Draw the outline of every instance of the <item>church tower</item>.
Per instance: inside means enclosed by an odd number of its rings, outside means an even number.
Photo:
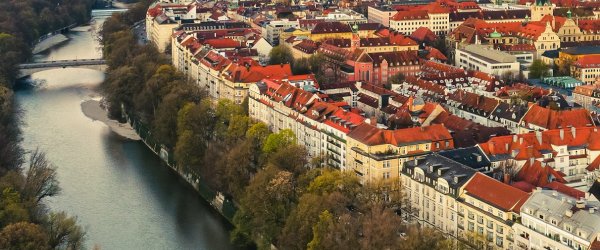
[[[553,16],[553,13],[555,6],[547,0],[536,0],[534,4],[531,5],[531,21],[540,21],[544,16],[549,15]]]

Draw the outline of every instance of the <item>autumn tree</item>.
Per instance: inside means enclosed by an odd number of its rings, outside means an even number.
[[[8,249],[31,250],[43,250],[50,249],[48,242],[48,237],[41,226],[32,223],[26,222],[20,222],[11,224],[3,228],[0,232],[0,249]]]
[[[264,247],[268,246],[277,239],[285,222],[285,218],[289,215],[294,204],[297,200],[295,186],[295,181],[291,172],[281,170],[273,166],[268,166],[267,168],[260,170],[252,180],[246,189],[245,195],[240,200],[240,208],[241,212],[236,213],[234,220],[234,224],[242,229],[251,229],[251,231],[245,233],[255,239],[259,240],[258,245]]]
[[[32,202],[34,207],[38,207],[39,204],[44,198],[53,196],[59,193],[60,189],[57,177],[56,169],[47,159],[44,153],[36,149],[31,155],[29,159],[29,165],[25,175],[24,183],[22,189],[23,200]]]
[[[49,238],[48,242],[51,248],[56,249],[80,249],[84,248],[85,232],[77,223],[77,217],[70,217],[64,212],[60,212],[58,213],[50,213],[44,225],[48,233]]]

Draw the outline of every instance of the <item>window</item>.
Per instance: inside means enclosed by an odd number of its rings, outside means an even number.
[[[483,224],[483,217],[482,216],[478,216],[477,221],[479,224]]]
[[[468,230],[472,232],[474,231],[474,223],[472,222],[468,222]]]
[[[497,236],[496,239],[496,245],[502,247],[503,245],[503,237],[499,236]]]
[[[383,175],[383,179],[389,179],[390,177],[390,172],[384,172]]]

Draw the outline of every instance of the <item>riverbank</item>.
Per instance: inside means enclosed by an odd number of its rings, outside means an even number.
[[[81,103],[81,108],[83,113],[90,119],[99,121],[105,124],[114,132],[120,136],[127,139],[139,141],[141,139],[133,128],[127,123],[119,123],[118,121],[109,119],[107,110],[103,109],[100,100],[88,100]]]
[[[53,47],[66,42],[70,40],[69,39],[68,37],[62,34],[58,34],[46,39],[39,43],[35,45],[34,49],[32,51],[33,54],[37,54],[47,50]]]

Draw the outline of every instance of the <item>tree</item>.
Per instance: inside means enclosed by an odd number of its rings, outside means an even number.
[[[23,199],[32,202],[34,206],[37,206],[44,198],[53,196],[59,193],[60,189],[57,177],[56,169],[46,158],[45,153],[42,152],[36,149],[31,155],[29,159],[29,166],[25,176],[25,181],[22,189]]]
[[[70,217],[64,212],[60,212],[58,213],[50,213],[46,221],[45,226],[49,236],[49,244],[51,248],[56,249],[82,249],[84,246],[85,235],[85,231],[77,224],[77,217]]]
[[[11,224],[3,228],[0,232],[0,249],[31,250],[41,250],[50,249],[50,246],[48,244],[48,238],[43,229],[39,226],[35,224],[27,222],[19,222],[17,223]]]
[[[288,64],[292,63],[294,59],[291,50],[287,47],[283,45],[278,45],[271,50],[269,54],[269,64],[273,65],[278,64]]]
[[[306,58],[300,58],[292,61],[292,71],[294,75],[308,74],[311,73],[309,60]]]
[[[269,155],[278,149],[283,147],[287,145],[291,145],[296,144],[297,139],[295,135],[292,130],[288,129],[283,129],[277,133],[271,134],[267,137],[265,142],[263,146],[263,152],[265,155]]]
[[[538,59],[537,59],[532,62],[530,69],[529,78],[536,79],[544,78],[545,77],[549,76],[549,66],[542,61]]]
[[[387,83],[383,86],[387,89],[391,90],[393,85],[399,85],[403,83],[405,79],[405,75],[402,73],[397,73],[395,74],[389,78],[388,83]]]
[[[19,193],[11,188],[9,187],[5,187],[0,194],[0,229],[9,224],[14,223],[21,221],[25,221],[29,220],[29,215],[25,205],[21,203],[21,198]]]
[[[268,160],[269,164],[273,165],[281,169],[294,173],[295,177],[305,172],[307,168],[308,162],[307,160],[308,154],[304,146],[302,146],[295,144],[284,145],[279,147],[273,152],[271,154]]]
[[[243,211],[235,216],[236,227],[251,229],[252,237],[259,240],[258,245],[264,247],[269,246],[278,236],[285,222],[285,218],[289,215],[292,208],[297,199],[295,189],[295,181],[291,172],[283,171],[269,165],[266,169],[260,170],[252,180],[246,189],[245,195],[240,200],[240,210]]]
[[[446,43],[446,40],[444,36],[438,36],[436,40],[433,42],[432,47],[436,48],[437,49],[443,54],[447,57],[449,58],[448,55],[448,47]]]
[[[573,63],[573,61],[571,58],[567,58],[562,60],[561,59],[560,63],[556,63],[555,65],[557,68],[557,75],[560,76],[571,76],[571,67]]]

